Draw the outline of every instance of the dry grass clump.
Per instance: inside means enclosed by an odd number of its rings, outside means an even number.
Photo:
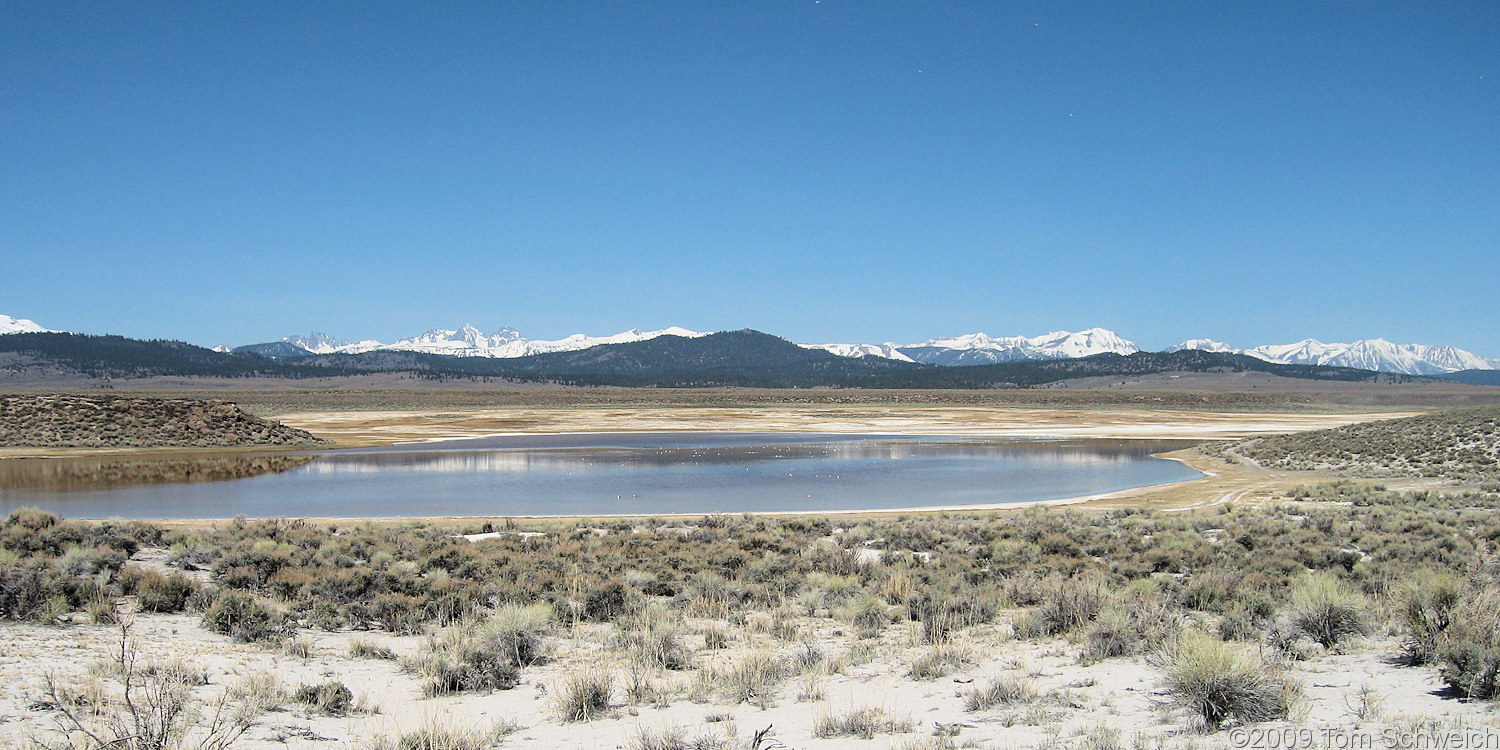
[[[851,624],[859,638],[876,638],[895,620],[897,608],[890,605],[875,593],[866,592],[847,598],[834,609],[835,616]]]
[[[555,684],[553,690],[556,713],[563,722],[589,721],[608,712],[610,708],[613,690],[613,676],[607,671],[584,668],[572,671]]]
[[[741,746],[733,731],[716,732],[711,730],[692,732],[685,728],[675,726],[654,729],[645,727],[640,728],[625,744],[626,750],[735,750]]]
[[[815,719],[813,729],[814,735],[820,738],[853,737],[872,739],[878,734],[891,734],[912,732],[915,722],[908,716],[891,716],[882,707],[872,706],[853,709],[844,713],[821,712]]]
[[[368,750],[484,750],[493,746],[506,736],[516,731],[520,727],[504,720],[487,726],[462,726],[452,723],[446,723],[429,716],[420,729],[400,733],[384,735],[373,738],[368,745]]]
[[[1366,633],[1365,613],[1367,606],[1365,599],[1330,573],[1321,572],[1308,575],[1293,588],[1289,601],[1289,615],[1290,623],[1295,632],[1327,648],[1331,648],[1349,637]]]
[[[1265,662],[1253,652],[1234,648],[1215,638],[1199,633],[1185,634],[1164,664],[1165,688],[1171,702],[1188,711],[1201,728],[1212,731],[1231,724],[1239,724],[1288,718],[1294,702],[1300,694],[1299,688],[1282,675],[1276,665]]]
[[[755,651],[743,655],[727,667],[707,669],[700,677],[711,686],[726,700],[736,703],[748,703],[762,707],[773,705],[780,684],[790,675],[782,662],[770,651]]]
[[[944,644],[926,650],[911,661],[908,670],[908,675],[915,680],[932,680],[945,676],[953,670],[973,663],[973,652],[969,647],[957,644]]]
[[[969,712],[980,712],[999,706],[1007,707],[1027,704],[1037,700],[1037,692],[1029,681],[1017,678],[1001,678],[991,680],[981,687],[968,690],[963,695],[965,710]]]
[[[374,642],[366,638],[356,637],[350,640],[347,649],[347,656],[352,659],[367,659],[394,660],[398,657],[391,648]]]
[[[616,645],[627,652],[632,660],[648,667],[670,670],[683,670],[691,667],[692,651],[685,641],[682,627],[674,615],[666,611],[652,608],[644,612],[631,623],[622,626],[615,639]]]

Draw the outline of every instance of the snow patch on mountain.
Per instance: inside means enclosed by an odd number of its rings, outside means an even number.
[[[53,332],[28,319],[18,319],[0,313],[0,335],[16,333],[36,333]]]
[[[881,345],[867,344],[800,344],[803,348],[827,351],[836,355],[851,358],[880,357],[900,361],[910,362],[914,361],[899,350],[899,345],[890,342]]]

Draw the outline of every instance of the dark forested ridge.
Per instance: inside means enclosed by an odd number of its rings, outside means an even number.
[[[1438,378],[1471,385],[1479,385],[1500,386],[1500,370],[1465,370],[1437,376]]]
[[[140,340],[117,336],[95,336],[66,333],[21,333],[0,336],[0,352],[28,355],[40,361],[92,378],[136,378],[160,376],[217,377],[269,377],[292,378],[326,376],[329,372],[285,365],[261,357],[227,354],[177,341],[163,340]]]
[[[384,351],[350,354],[289,356],[283,348],[261,352],[249,347],[228,354],[174,341],[142,341],[115,336],[39,333],[0,336],[0,352],[23,354],[47,364],[94,378],[132,378],[157,376],[307,378],[383,372],[411,373],[430,378],[493,378],[578,385],[682,387],[735,386],[745,387],[988,388],[1032,387],[1076,378],[1124,377],[1173,372],[1262,372],[1292,378],[1343,381],[1365,381],[1392,377],[1357,369],[1275,364],[1242,355],[1191,350],[1168,353],[1104,354],[1083,358],[965,366],[933,366],[874,357],[850,358],[800,346],[776,336],[744,329],[694,338],[667,336],[636,342],[595,346],[588,349],[505,359]]]

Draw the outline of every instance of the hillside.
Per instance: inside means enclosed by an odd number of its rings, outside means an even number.
[[[1233,452],[1271,468],[1291,470],[1325,469],[1358,476],[1427,476],[1474,480],[1500,480],[1500,405],[1475,408],[1450,410],[1415,417],[1371,422],[1332,429],[1250,439],[1229,447]]]
[[[222,353],[177,341],[131,339],[119,336],[94,336],[66,333],[18,333],[0,336],[0,352],[21,355],[85,376],[98,379],[162,376],[211,377],[266,377],[297,378],[326,376],[329,372],[281,364],[262,357]],[[10,368],[22,366],[14,363]]]
[[[232,403],[220,401],[73,395],[0,395],[0,447],[190,447],[319,445],[324,442],[307,432],[250,415]]]
[[[971,388],[1018,387],[1038,386],[1071,379],[1107,376],[1134,376],[1172,372],[1253,371],[1300,379],[1353,382],[1374,380],[1378,374],[1370,371],[1307,365],[1279,365],[1244,355],[1193,350],[1168,353],[1143,352],[1127,355],[1108,353],[1077,359],[1030,361],[962,367],[929,368],[888,374],[872,379],[871,386],[901,388],[920,387]]]
[[[1500,370],[1464,370],[1437,376],[1443,379],[1471,385],[1500,386]]]

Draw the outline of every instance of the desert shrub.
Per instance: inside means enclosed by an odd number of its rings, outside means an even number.
[[[69,575],[76,577],[89,577],[101,572],[117,572],[122,568],[128,558],[125,553],[113,548],[101,545],[93,548],[70,544],[64,549],[62,554],[53,561],[53,565]]]
[[[430,639],[423,652],[407,665],[424,678],[424,694],[434,696],[466,691],[511,689],[519,683],[520,669],[545,660],[544,632],[554,615],[549,605],[542,604],[525,607],[511,604],[503,606],[487,620],[462,624],[452,628],[439,637]]]
[[[210,631],[231,636],[236,640],[246,642],[277,640],[285,635],[286,629],[282,620],[268,607],[257,600],[253,595],[231,591],[222,593],[204,613],[202,622]]]
[[[399,593],[388,593],[376,597],[371,603],[371,617],[386,631],[397,634],[417,634],[421,632],[424,618],[424,612],[421,598]]]
[[[460,692],[484,690],[508,690],[519,684],[520,668],[495,652],[475,648],[463,650],[450,657],[431,658],[418,662],[418,671],[426,678],[423,687],[424,696],[433,697]]]
[[[1044,598],[1035,610],[1016,624],[1017,632],[1025,637],[1040,638],[1072,632],[1093,621],[1102,609],[1105,595],[1102,579],[1092,576],[1057,580],[1051,590],[1051,595]]]
[[[585,619],[601,622],[612,622],[630,612],[629,591],[622,581],[612,580],[589,592],[585,597],[583,603],[582,614]]]
[[[13,565],[0,567],[0,617],[13,620],[34,620],[40,622],[50,622],[80,603],[76,592],[77,580],[38,560],[26,560]]]
[[[306,614],[306,622],[308,626],[329,632],[337,632],[349,624],[344,612],[340,607],[331,602],[318,600],[313,602]]]
[[[1195,573],[1182,588],[1184,604],[1193,609],[1211,612],[1223,612],[1236,597],[1236,592],[1240,590],[1243,575],[1240,571],[1225,567],[1214,567]]]
[[[321,684],[300,686],[293,694],[293,699],[330,715],[343,714],[351,709],[354,703],[352,693],[341,681],[332,681]]]
[[[198,586],[193,580],[176,573],[168,575],[134,566],[126,566],[121,572],[119,580],[123,593],[136,596],[140,611],[161,613],[180,612],[185,608],[189,598]]]
[[[237,684],[205,702],[194,695],[193,688],[206,684],[206,673],[179,660],[156,662],[144,660],[127,624],[121,624],[118,643],[110,647],[108,665],[99,672],[115,685],[95,687],[94,695],[124,695],[124,699],[95,699],[80,704],[80,687],[51,672],[43,676],[43,701],[56,706],[75,706],[53,714],[54,729],[51,737],[29,737],[29,743],[42,747],[72,747],[123,748],[131,750],[195,747],[205,750],[220,750],[232,746],[264,710],[264,703],[253,699]]]
[[[3,528],[8,529],[15,527],[26,531],[35,533],[55,526],[60,522],[60,518],[55,514],[35,507],[25,507],[16,510],[9,514],[3,524]]]
[[[613,689],[613,678],[609,672],[583,669],[574,671],[563,677],[554,690],[557,715],[565,722],[589,721],[607,712],[610,708]]]
[[[1445,634],[1454,621],[1454,610],[1459,606],[1463,592],[1462,582],[1455,576],[1445,571],[1424,570],[1413,576],[1409,583],[1402,588],[1398,595],[1398,617],[1405,630],[1402,649],[1403,660],[1410,665],[1428,664],[1436,659]]]
[[[1220,640],[1198,633],[1184,635],[1164,664],[1166,692],[1172,702],[1185,709],[1207,730],[1216,730],[1230,723],[1247,723],[1287,718],[1299,693],[1295,684],[1286,679],[1275,666],[1264,662],[1253,652],[1234,649]]]
[[[820,738],[853,737],[872,739],[878,734],[906,733],[913,731],[914,723],[911,718],[891,716],[881,707],[862,707],[843,713],[822,712],[815,718],[813,730],[815,736]]]
[[[1142,592],[1132,592],[1111,603],[1088,627],[1085,638],[1084,659],[1088,661],[1153,652],[1173,644],[1181,632],[1182,617],[1177,607],[1165,598]]]
[[[1451,623],[1443,630],[1438,639],[1439,673],[1446,684],[1461,695],[1474,699],[1490,699],[1500,696],[1500,589],[1491,578],[1471,580],[1466,587],[1462,600],[1454,610]]]
[[[1275,613],[1275,603],[1268,597],[1262,594],[1256,594],[1236,600],[1228,607],[1218,625],[1219,634],[1223,640],[1252,641],[1259,640],[1264,633],[1265,627]]]
[[[1308,575],[1293,588],[1289,601],[1289,620],[1295,632],[1310,639],[1326,648],[1330,648],[1350,636],[1363,634],[1368,630],[1364,620],[1366,605],[1363,598],[1332,574],[1320,572]]]

